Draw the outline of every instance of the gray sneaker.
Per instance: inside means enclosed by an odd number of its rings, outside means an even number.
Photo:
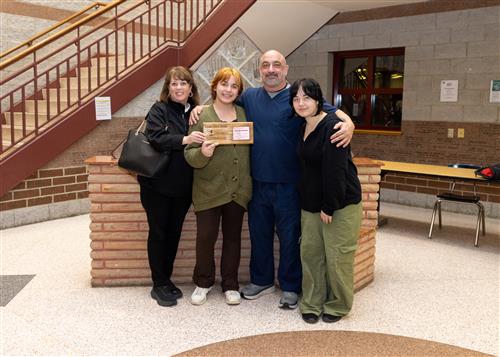
[[[294,292],[284,291],[283,292],[283,293],[279,303],[279,307],[285,309],[293,309],[297,308],[298,304],[298,294]]]
[[[269,294],[275,291],[275,288],[274,284],[266,285],[262,286],[251,283],[241,289],[241,296],[246,299],[251,300],[257,299],[258,298],[266,294]]]

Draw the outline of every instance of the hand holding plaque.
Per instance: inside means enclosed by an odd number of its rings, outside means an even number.
[[[253,144],[253,122],[205,122],[203,125],[203,132],[206,136],[206,140],[222,145],[249,144]]]

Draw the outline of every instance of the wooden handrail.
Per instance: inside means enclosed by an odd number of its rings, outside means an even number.
[[[77,28],[112,9],[125,2],[127,0],[116,0],[111,3],[105,5],[100,9],[93,13],[88,15],[87,16],[64,29],[61,30],[35,45],[34,45],[15,56],[5,61],[0,63],[0,70],[1,70],[14,63],[29,55],[39,49],[47,45],[72,31]],[[93,6],[95,6],[95,2]]]
[[[32,43],[41,37],[70,21],[84,13],[93,8],[97,8],[101,6],[106,6],[107,3],[98,2],[94,2],[93,4],[87,6],[79,11],[64,19],[60,21],[46,29],[30,38],[22,43],[12,48],[5,52],[0,54],[0,59],[12,53],[25,46],[31,46]]]

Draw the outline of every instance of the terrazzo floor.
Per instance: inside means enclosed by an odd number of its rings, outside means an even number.
[[[308,325],[302,321],[298,311],[286,311],[277,308],[279,293],[268,295],[254,301],[244,301],[240,306],[226,306],[219,287],[212,291],[206,304],[198,307],[192,306],[188,298],[193,289],[192,285],[180,286],[186,296],[173,308],[162,308],[149,298],[149,287],[90,288],[89,219],[87,215],[45,222],[1,231],[0,259],[0,275],[35,275],[19,293],[1,309],[0,355],[170,355],[215,342],[259,334],[292,331],[334,330],[376,332],[417,338],[449,344],[494,355],[499,354],[499,312],[500,220],[486,219],[487,236],[480,238],[480,248],[473,247],[475,217],[448,213],[443,214],[444,230],[435,229],[432,240],[427,239],[430,210],[382,203],[382,214],[388,218],[388,223],[377,232],[377,245],[375,281],[355,295],[355,303],[350,316],[333,325],[322,323]]]

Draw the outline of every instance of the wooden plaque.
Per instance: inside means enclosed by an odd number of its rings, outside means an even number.
[[[209,141],[217,142],[219,145],[238,144],[253,144],[253,122],[206,122],[203,126],[203,131]]]

